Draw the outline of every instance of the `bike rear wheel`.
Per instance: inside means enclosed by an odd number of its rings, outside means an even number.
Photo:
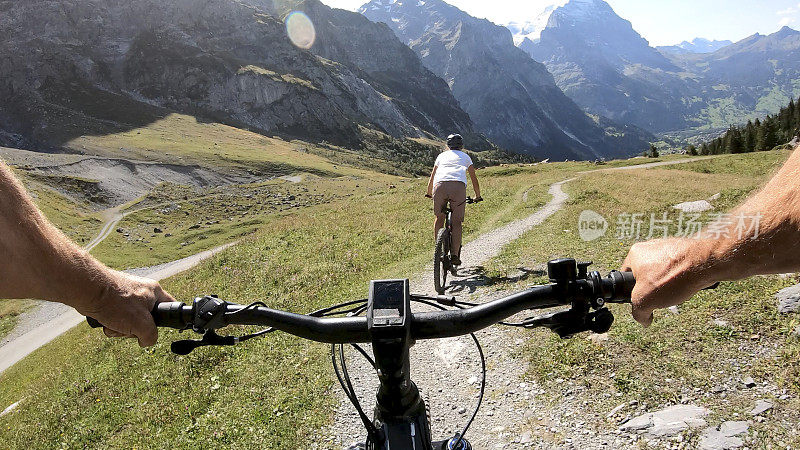
[[[434,260],[434,282],[436,293],[443,294],[445,290],[447,275],[450,268],[449,255],[450,251],[449,246],[449,233],[446,227],[440,230],[436,240]]]

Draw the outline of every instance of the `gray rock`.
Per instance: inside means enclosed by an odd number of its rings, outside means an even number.
[[[747,432],[750,423],[742,421],[729,421],[721,424],[718,428],[710,427],[704,430],[700,437],[698,444],[698,448],[702,450],[724,450],[740,448],[744,445],[744,441],[736,436]]]
[[[750,415],[757,416],[773,408],[773,403],[767,400],[758,400],[753,408],[750,412]]]
[[[734,436],[742,434],[747,432],[749,428],[749,423],[746,421],[726,421],[720,425],[719,430],[723,435],[728,436]]]
[[[797,313],[800,309],[800,285],[796,285],[784,289],[778,292],[775,296],[778,301],[778,309],[780,313],[788,314],[789,313]]]
[[[742,382],[747,388],[751,388],[756,386],[756,383],[752,377],[747,377],[743,379]]]
[[[674,405],[662,410],[645,414],[632,419],[620,426],[620,430],[625,431],[642,433],[649,437],[663,437],[674,436],[687,429],[705,426],[706,422],[703,418],[711,412],[706,408],[694,405]]]
[[[673,208],[683,212],[690,213],[696,213],[708,211],[713,209],[713,205],[706,200],[700,200],[698,201],[686,202],[678,204],[673,206]]]

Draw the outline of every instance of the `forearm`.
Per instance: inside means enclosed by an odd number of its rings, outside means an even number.
[[[102,296],[102,287],[109,279],[109,270],[72,242],[60,232],[42,215],[8,167],[0,162],[0,247],[0,251],[3,256],[0,260],[0,298],[36,298],[53,301],[59,301],[80,309],[85,307]]]
[[[729,216],[729,222],[722,235],[713,240],[708,230],[704,231],[706,243],[699,243],[699,248],[706,252],[706,261],[702,270],[718,280],[734,280],[756,275],[791,272],[800,270],[800,186],[797,181],[800,177],[800,152],[796,149],[781,169],[764,188],[732,212]]]
[[[474,174],[472,175],[471,176],[471,180],[473,189],[477,199],[481,197],[480,190],[480,186],[477,178]]]

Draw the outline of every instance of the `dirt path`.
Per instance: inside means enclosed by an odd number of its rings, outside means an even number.
[[[106,239],[113,231],[126,214],[120,211],[121,207],[116,207],[104,211],[100,214],[103,219],[105,219],[105,224],[98,234],[94,239],[84,246],[85,250],[90,251]]]
[[[72,308],[62,304],[44,302],[41,306],[25,313],[25,317],[21,317],[18,325],[3,341],[0,351],[0,372],[4,371],[26,356],[54,339],[83,321],[84,317]],[[230,247],[234,243],[231,243],[209,250],[175,261],[161,265],[138,269],[133,269],[127,272],[154,279],[159,281],[187,270],[197,265],[204,260]]]
[[[587,426],[587,418],[581,415],[581,406],[567,399],[555,409],[536,398],[545,391],[534,384],[522,381],[526,366],[512,356],[510,350],[524,343],[522,336],[498,327],[492,327],[477,333],[487,359],[487,382],[484,403],[467,436],[475,449],[524,448],[635,448],[635,444],[626,437],[602,428],[604,418],[596,418],[598,424]],[[418,341],[411,351],[412,378],[420,388],[430,408],[434,439],[450,436],[461,429],[472,412],[479,391],[480,367],[474,345],[469,336],[435,341]],[[485,302],[504,296],[502,292],[481,292],[483,277],[483,264],[499,254],[503,247],[544,221],[562,208],[568,196],[561,187],[574,178],[551,184],[549,191],[552,199],[533,214],[487,233],[464,245],[459,277],[449,281],[448,293],[455,295],[472,295],[470,301]],[[335,386],[339,401],[332,427],[319,431],[316,448],[344,448],[365,440],[363,426],[350,403],[339,388]],[[370,415],[374,407],[377,377],[363,358],[351,351],[348,357],[348,368],[363,409]],[[432,287],[433,267],[431,263],[424,271],[411,278],[412,293],[435,294]],[[583,172],[578,175],[592,172],[643,169],[693,162],[704,158],[694,158],[678,161],[666,161],[614,168],[604,168]],[[537,422],[547,426],[553,440],[534,439],[520,427],[527,422]],[[427,308],[415,306],[414,310],[423,311]],[[558,435],[571,437],[561,440]]]

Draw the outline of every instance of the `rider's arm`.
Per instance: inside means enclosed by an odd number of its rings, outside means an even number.
[[[635,244],[622,267],[626,270],[632,270],[637,280],[632,298],[634,318],[645,326],[651,322],[653,310],[680,304],[702,289],[718,281],[736,280],[755,275],[790,272],[800,270],[800,183],[800,152],[798,147],[779,171],[765,187],[732,212],[731,217],[749,218],[745,225],[759,225],[748,233],[741,233],[737,230],[738,220],[730,220],[721,233],[716,230],[713,235],[706,229],[699,239],[668,239]]]
[[[0,298],[35,298],[64,303],[77,309],[80,313],[95,318],[107,327],[105,331],[108,336],[137,337],[141,346],[154,345],[157,339],[157,330],[150,313],[156,302],[175,300],[154,281],[129,275],[108,268],[72,242],[52,225],[35,206],[23,187],[6,165],[0,162],[0,279]]]
[[[431,196],[432,196],[434,185],[434,180],[438,165],[435,165],[431,173],[428,184],[427,188],[427,192],[426,195],[430,197]]]
[[[470,165],[467,170],[473,187],[473,189],[477,199],[481,199],[480,188],[479,183],[477,178],[476,171],[473,165]]]

